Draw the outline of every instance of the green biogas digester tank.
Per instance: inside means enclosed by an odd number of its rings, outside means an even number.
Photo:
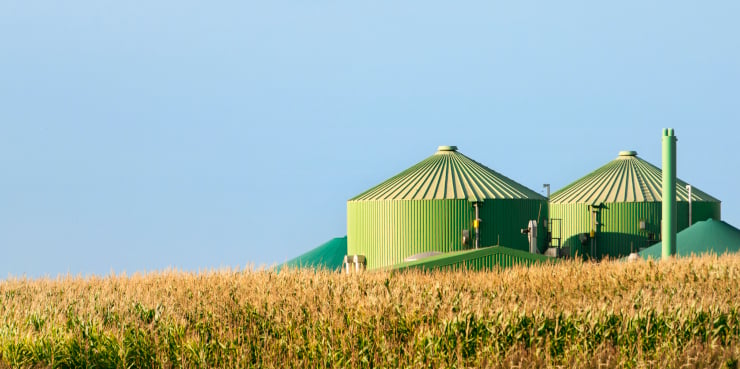
[[[408,169],[348,201],[347,206],[348,255],[365,255],[368,269],[388,267],[401,263],[410,256],[426,253],[447,252],[497,245],[528,251],[530,247],[527,235],[521,235],[521,230],[528,227],[529,220],[536,220],[539,228],[538,237],[540,250],[544,249],[545,232],[539,221],[547,219],[547,202],[546,198],[458,152],[456,146],[440,146],[435,154]]]
[[[625,256],[660,241],[662,210],[662,170],[637,156],[636,151],[622,151],[616,159],[551,195],[549,210],[553,239],[559,239],[563,247],[569,248],[570,254],[588,258],[617,257]],[[692,186],[691,193],[692,223],[710,219],[720,220],[721,214],[720,201]],[[677,230],[681,231],[689,226],[689,193],[686,182],[678,179],[676,185],[677,207]]]

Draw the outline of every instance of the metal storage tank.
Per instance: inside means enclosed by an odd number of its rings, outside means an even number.
[[[407,257],[426,252],[449,252],[495,245],[501,245],[516,249],[529,251],[528,237],[520,233],[523,228],[527,228],[529,220],[547,219],[547,202],[546,198],[458,152],[456,146],[440,146],[435,154],[390,179],[349,200],[347,206],[348,254],[366,256],[367,269],[388,267],[402,263]],[[539,246],[544,249],[544,227],[538,227]],[[475,222],[480,226],[476,234]]]
[[[660,241],[662,210],[662,170],[638,157],[636,151],[622,151],[616,159],[551,195],[549,210],[551,219],[550,226],[554,243],[561,242],[563,247],[569,248],[570,256],[577,255],[589,258],[622,257]],[[709,219],[721,220],[721,201],[692,186],[691,193],[692,223]],[[689,226],[689,193],[686,182],[678,179],[676,184],[677,204],[677,230],[681,231]]]

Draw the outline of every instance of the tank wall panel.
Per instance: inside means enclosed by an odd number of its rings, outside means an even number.
[[[637,251],[641,248],[649,246],[660,241],[662,206],[660,202],[638,202],[634,203],[611,203],[603,204],[603,208],[597,210],[597,219],[599,224],[595,229],[595,254],[591,256],[591,240],[585,245],[581,244],[578,235],[584,233],[590,233],[592,227],[590,211],[587,204],[550,204],[550,218],[562,219],[561,237],[563,246],[570,247],[570,256],[576,256],[603,258],[607,256],[612,258],[626,256],[632,251]],[[712,202],[694,202],[692,206],[692,217],[694,222],[710,219],[720,220],[721,216],[720,203]],[[677,227],[678,232],[688,227],[688,202],[678,202],[677,207],[678,222]],[[640,220],[645,220],[645,231],[639,228]],[[557,235],[557,230],[553,230],[553,234]],[[653,238],[649,239],[651,233]]]
[[[474,248],[474,235],[473,222],[475,215],[475,209],[472,203],[466,200],[383,200],[379,201],[348,201],[347,206],[347,222],[348,254],[353,255],[357,254],[366,256],[368,270],[392,266],[415,254],[432,251],[443,252],[457,251]],[[548,207],[544,200],[507,200],[486,200],[479,204],[481,223],[481,247],[499,244],[507,247],[527,251],[529,247],[526,235],[521,235],[520,230],[527,227],[528,221],[540,217],[538,236],[539,242],[543,250],[546,233],[541,221],[547,218]],[[468,246],[462,244],[462,230],[468,230],[472,238]]]
[[[471,247],[462,245],[462,231],[466,229],[472,234],[472,225],[474,214],[473,206],[466,200],[389,200],[385,201],[348,201],[347,213],[348,255],[364,255],[367,259],[367,268],[372,269],[389,266],[402,262],[405,258],[420,253],[433,251],[446,252],[463,250]]]

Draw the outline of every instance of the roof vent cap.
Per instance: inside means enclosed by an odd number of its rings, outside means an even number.
[[[440,151],[457,151],[457,146],[439,146],[437,150]]]
[[[637,156],[637,152],[635,151],[620,151],[619,154],[620,157],[632,157]]]

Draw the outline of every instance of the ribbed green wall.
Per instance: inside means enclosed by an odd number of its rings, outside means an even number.
[[[600,211],[599,217],[601,225],[597,228],[595,237],[596,251],[593,257],[601,258],[605,256],[614,257],[619,257],[628,255],[633,247],[636,251],[641,247],[648,247],[648,232],[655,233],[655,242],[660,241],[662,208],[661,202],[638,202],[626,203],[606,203]],[[550,219],[561,219],[561,229],[562,245],[570,248],[570,256],[579,255],[585,257],[590,257],[590,242],[582,246],[577,236],[582,233],[590,233],[591,219],[587,204],[564,204],[550,203]],[[721,204],[717,202],[692,202],[692,217],[694,222],[710,219],[721,220]],[[688,202],[677,202],[678,224],[677,228],[679,232],[688,227]],[[639,231],[639,219],[644,219],[646,223],[646,231]],[[553,227],[553,237],[558,237],[558,228]]]
[[[474,214],[473,206],[466,200],[386,200],[382,201],[348,201],[347,208],[348,255],[365,255],[368,270],[400,263],[407,257],[419,253],[433,251],[445,252],[462,250],[461,239],[463,229],[472,229]]]
[[[525,255],[519,255],[508,252],[499,252],[486,255],[482,255],[478,257],[473,257],[466,260],[450,264],[445,266],[453,269],[462,268],[469,270],[491,270],[498,267],[503,268],[508,268],[517,265],[526,265],[526,266],[552,260],[547,257],[539,255],[533,255],[528,253]],[[435,266],[431,265],[428,267],[432,268]]]
[[[542,224],[542,220],[548,219],[548,209],[547,202],[543,200],[515,199],[504,199],[502,200],[487,200],[480,206],[481,230],[481,246],[499,245],[518,250],[529,251],[529,243],[526,235],[521,234],[521,229],[527,228],[529,220],[537,220],[539,215],[538,243],[540,247],[540,252],[544,251],[545,245],[546,232]]]
[[[542,260],[527,258],[506,253],[497,253],[494,254],[473,258],[469,260],[451,265],[452,268],[464,268],[468,270],[491,270],[497,268],[495,267],[508,268],[517,265],[526,265],[528,266],[532,264],[543,262]]]
[[[432,251],[446,252],[463,250],[462,239],[462,231],[466,229],[470,231],[471,238],[475,235],[472,226],[475,213],[473,204],[466,200],[380,200],[376,201],[349,201],[347,207],[348,255],[364,255],[367,259],[367,268],[372,269],[391,266],[401,263],[405,258],[420,253]],[[481,231],[481,246],[495,245],[500,239],[500,244],[511,248],[529,251],[527,237],[519,233],[521,228],[526,228],[529,219],[536,219],[539,211],[541,219],[547,219],[547,206],[545,200],[531,200],[514,199],[510,200],[486,200],[480,205]],[[544,242],[544,230],[540,229],[539,237],[542,245]],[[473,239],[466,249],[473,248]]]

